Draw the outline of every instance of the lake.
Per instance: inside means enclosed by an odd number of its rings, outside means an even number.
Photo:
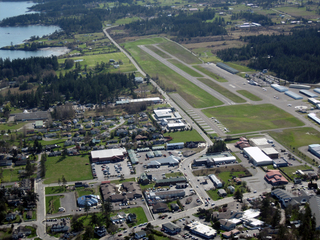
[[[31,25],[33,26],[11,27],[0,27],[0,47],[24,43],[23,41],[28,39],[33,36],[37,36],[41,37],[45,35],[49,35],[57,30],[60,30],[60,28],[56,26],[51,26]],[[26,58],[34,56],[43,56],[60,55],[66,52],[67,48],[48,48],[43,50],[35,51],[0,50],[0,58],[8,58],[12,59],[21,58]],[[28,8],[35,4],[31,2],[0,2],[0,21],[5,18],[11,17],[19,15],[28,13]]]

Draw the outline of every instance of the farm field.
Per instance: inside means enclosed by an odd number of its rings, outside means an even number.
[[[198,80],[202,82],[208,86],[209,87],[215,90],[224,96],[236,103],[242,103],[247,102],[244,99],[238,96],[227,89],[221,86],[213,81],[209,79],[203,78],[198,78]]]
[[[253,101],[261,101],[262,99],[246,90],[238,90],[237,92],[242,95]]]
[[[150,74],[153,79],[157,79],[158,84],[166,91],[170,92],[175,91],[181,95],[189,104],[196,108],[200,108],[221,105],[222,102],[205,91],[181,76],[143,51],[136,45],[144,45],[157,43],[165,41],[163,38],[152,38],[150,39],[143,39],[138,41],[125,43],[125,47],[137,61],[146,73],[150,73]],[[154,64],[150,64],[151,61]]]
[[[89,161],[89,155],[80,155],[76,156],[67,156],[64,158],[60,156],[58,157],[48,157],[46,163],[46,174],[44,183],[46,184],[58,182],[58,178],[61,178],[63,174],[67,181],[76,181],[87,180],[92,179],[92,175],[90,166]]]
[[[202,110],[204,114],[208,117],[217,117],[217,119],[233,133],[240,133],[265,130],[274,129],[285,127],[295,127],[304,125],[302,122],[293,116],[271,104],[251,105],[246,104],[242,105],[211,108]]]

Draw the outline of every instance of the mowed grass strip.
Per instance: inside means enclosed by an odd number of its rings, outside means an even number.
[[[209,117],[216,117],[223,124],[233,133],[239,133],[272,129],[295,127],[304,125],[302,122],[290,114],[275,106],[271,104],[267,104],[255,105],[243,104],[245,105],[236,105],[223,107],[211,108],[202,110],[205,115]]]
[[[165,51],[173,55],[184,62],[188,64],[193,64],[200,63],[200,60],[195,56],[188,51],[177,44],[173,42],[169,41],[167,41],[158,45],[158,46]]]
[[[262,99],[246,90],[238,90],[237,92],[240,94],[253,101],[261,101]]]
[[[208,86],[209,87],[215,90],[232,101],[236,103],[243,103],[247,101],[238,96],[227,89],[221,86],[213,81],[209,79],[203,78],[198,78],[198,80],[202,82]]]
[[[202,75],[195,71],[185,65],[181,63],[175,59],[169,59],[168,61],[183,71],[194,77],[203,77]]]
[[[167,59],[172,57],[170,57],[170,56],[154,46],[150,45],[147,45],[146,47],[151,50],[155,53],[163,58]]]
[[[142,45],[145,43],[153,44],[157,42],[156,40],[152,41],[152,39],[145,39],[134,42],[129,42],[125,43],[125,47],[136,60],[146,73],[147,73],[152,77],[156,76],[159,78],[159,82],[165,87],[168,86],[173,89],[192,106],[196,108],[201,108],[213,106],[222,105],[223,103],[219,100],[211,95],[207,92],[189,81],[151,56],[139,48],[137,45]]]
[[[184,142],[193,141],[204,141],[204,140],[200,134],[195,130],[194,129],[190,131],[182,131],[167,133],[164,134],[165,137],[170,136],[174,139],[173,140],[169,142],[172,143]]]
[[[206,75],[210,77],[219,82],[228,82],[227,80],[223,78],[208,70],[198,65],[196,65],[192,66]]]
[[[65,196],[50,196],[46,197],[46,212],[49,214],[53,214],[59,212],[59,207],[61,206],[60,203],[60,199],[64,197]]]
[[[64,158],[60,156],[56,157],[48,157],[45,164],[46,168],[46,174],[44,183],[47,184],[54,183],[58,182],[59,177],[61,179],[63,174],[67,181],[67,182],[76,181],[87,180],[92,179],[92,175],[90,167],[89,159],[89,155],[79,155],[77,156],[67,156]]]

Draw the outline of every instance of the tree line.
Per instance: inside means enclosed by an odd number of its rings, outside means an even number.
[[[250,36],[242,38],[242,40],[248,43],[245,46],[240,48],[232,48],[218,51],[216,55],[224,61],[245,61],[250,60],[248,64],[249,67],[259,70],[268,69],[271,71],[276,73],[277,77],[295,82],[306,83],[320,83],[320,45],[318,44],[320,40],[319,29],[313,28],[312,29],[298,30],[294,30],[288,35],[268,35]]]
[[[204,11],[200,11],[193,14],[188,14],[182,11],[181,11],[176,15],[168,16],[164,14],[156,18],[137,21],[130,23],[125,25],[125,28],[139,35],[144,35],[166,33],[179,37],[192,37],[203,36],[218,35],[222,35],[226,34],[226,30],[224,29],[225,23],[224,18],[215,18],[215,10],[206,8]],[[214,19],[214,22],[207,22],[207,20],[211,20]]]

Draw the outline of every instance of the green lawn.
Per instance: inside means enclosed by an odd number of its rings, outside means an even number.
[[[26,122],[19,122],[17,123],[1,123],[0,126],[0,131],[3,130],[7,131],[7,130],[11,129],[9,130],[14,130],[18,129],[22,127],[26,124],[28,123]]]
[[[92,179],[92,175],[89,163],[89,155],[80,155],[78,156],[66,156],[64,159],[60,156],[56,157],[48,157],[46,163],[46,174],[44,183],[47,184],[51,183],[58,182],[58,178],[62,179],[63,174],[67,181],[79,181]]]
[[[138,225],[142,223],[144,223],[148,222],[148,220],[142,207],[132,207],[130,208],[122,209],[116,212],[123,212],[127,214],[131,213],[135,213],[137,217],[137,221],[136,222],[132,224],[128,224],[130,228],[131,227]],[[113,216],[117,214],[115,211],[114,213],[110,215]]]
[[[97,188],[91,188],[79,187],[81,188],[76,188],[76,191],[78,195],[78,197],[80,197],[84,195],[99,195],[99,192]]]
[[[299,165],[301,166],[285,167],[280,168],[289,176],[293,179],[294,177],[295,179],[295,172],[298,170],[308,170],[313,169],[309,167],[304,165]]]
[[[45,189],[45,193],[46,195],[51,194],[55,194],[62,193],[66,192],[66,188],[61,186],[53,186],[51,187],[46,187]]]
[[[208,86],[209,87],[213,89],[218,92],[224,96],[228,98],[232,101],[236,103],[243,103],[247,101],[237,95],[233,93],[227,89],[221,86],[213,81],[209,79],[202,78],[198,78],[198,80],[202,82]]]
[[[179,60],[173,59],[169,59],[168,61],[183,71],[194,77],[203,77],[202,75],[195,71],[183,64],[178,61]]]
[[[18,167],[17,168],[5,169],[3,169],[3,177],[2,182],[18,182],[19,180],[19,176],[18,171],[26,168]]]
[[[317,161],[313,162],[311,158],[308,157],[301,153],[298,149],[300,147],[305,146],[316,143],[319,143],[320,135],[318,131],[313,128],[307,127],[303,128],[289,129],[286,130],[274,132],[269,132],[269,133],[274,139],[280,143],[285,147],[290,150],[299,157],[300,157],[310,164],[318,165]],[[316,157],[313,159],[317,159]]]
[[[178,172],[168,173],[167,173],[164,175],[168,178],[172,177],[176,177],[183,176],[183,175],[179,170]]]
[[[183,48],[177,44],[173,42],[169,41],[166,41],[166,42],[159,44],[159,47],[163,49],[165,51],[173,55],[179,59],[183,61],[188,64],[191,64],[200,63],[200,61],[197,57],[193,55],[188,51]]]
[[[149,183],[151,184],[144,185],[140,185],[142,191],[143,191],[149,188],[153,188],[155,185],[155,183]]]
[[[164,134],[165,137],[170,136],[174,139],[169,143],[185,142],[192,141],[204,141],[204,140],[200,134],[195,130],[194,129],[190,131],[184,131],[172,132],[168,133],[168,132]]]
[[[60,199],[64,197],[62,196],[47,196],[46,199],[46,212],[49,214],[53,214],[59,212],[59,207],[61,206],[60,203]]]
[[[253,101],[261,101],[262,99],[246,90],[237,90],[238,93]]]
[[[170,56],[154,46],[150,45],[145,46],[163,58],[171,58]]]
[[[290,114],[282,110],[271,104],[252,105],[244,104],[242,105],[236,105],[223,107],[211,108],[202,110],[205,115],[209,117],[217,117],[217,119],[233,133],[242,133],[247,132],[281,128],[284,127],[295,127],[304,125],[302,122]]]
[[[161,88],[168,92],[176,92],[180,94],[189,104],[196,108],[201,108],[213,106],[222,105],[223,103],[219,100],[211,95],[207,92],[189,81],[151,56],[136,46],[141,45],[152,44],[160,42],[164,42],[165,40],[161,38],[152,38],[148,39],[145,39],[133,42],[125,42],[125,49],[130,52],[130,53],[144,70],[147,73],[153,78],[158,78],[157,82]]]
[[[118,184],[126,182],[130,182],[131,181],[135,182],[136,181],[135,178],[127,178],[129,179],[120,180],[122,179],[116,180],[112,180],[111,183]]]
[[[198,65],[194,65],[193,67],[205,74],[210,77],[219,82],[228,82],[227,80],[223,78],[208,70]]]

